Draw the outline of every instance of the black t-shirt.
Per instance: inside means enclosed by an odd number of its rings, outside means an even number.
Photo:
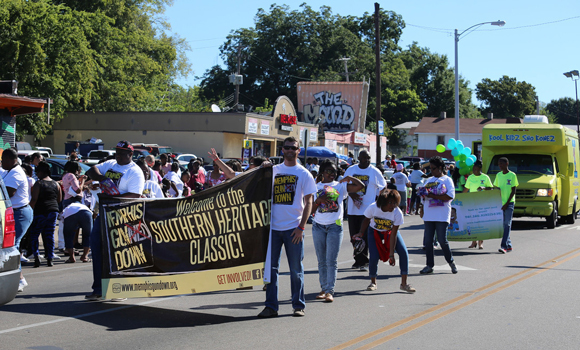
[[[45,216],[52,212],[59,212],[58,199],[58,193],[60,190],[58,183],[54,181],[39,180],[37,183],[39,186],[39,193],[37,201],[34,208],[34,215],[43,215]]]

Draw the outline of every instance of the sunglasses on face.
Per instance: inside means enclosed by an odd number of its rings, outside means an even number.
[[[294,146],[284,146],[282,147],[286,150],[291,150],[295,151],[299,149],[298,147]]]

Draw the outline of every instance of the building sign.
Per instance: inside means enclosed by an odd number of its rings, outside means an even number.
[[[285,131],[289,131],[289,132],[293,131],[293,127],[285,125],[280,125],[280,130]]]
[[[310,142],[315,142],[315,144],[318,140],[318,130],[315,128],[311,128],[310,131]]]
[[[359,144],[365,144],[366,142],[366,136],[364,133],[360,133],[356,132],[354,138],[354,143]]]
[[[369,83],[364,82],[299,82],[297,87],[298,91],[298,107],[302,115],[301,121],[312,124],[320,124],[324,131],[333,131],[337,132],[354,131],[363,131],[365,123],[368,98]]]
[[[269,121],[262,121],[261,124],[261,134],[264,135],[269,135],[270,125]]]
[[[380,120],[382,121],[378,121],[378,134],[380,135],[384,135],[384,121]]]
[[[248,118],[248,131],[246,132],[256,134],[258,131],[258,124],[257,119],[252,118]]]
[[[292,125],[296,125],[297,123],[297,118],[298,117],[289,115],[283,114],[281,114],[280,118],[280,122],[283,124]]]

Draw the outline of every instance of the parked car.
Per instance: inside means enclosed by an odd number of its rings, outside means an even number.
[[[161,146],[157,144],[156,144],[134,143],[132,144],[135,150],[145,150],[156,157],[158,157],[160,154],[167,153],[171,154],[173,151],[171,147],[167,146]]]
[[[179,153],[175,158],[175,160],[179,161],[180,164],[183,165],[187,166],[188,165],[190,160],[193,159],[197,159],[197,156],[193,155],[195,154],[191,154]]]
[[[132,160],[135,161],[141,158],[143,158],[151,154],[146,150],[142,149],[135,149],[133,152]]]
[[[402,160],[411,162],[413,165],[413,163],[418,162],[420,163],[424,161],[424,158],[416,156],[410,156],[408,157],[403,157],[398,159],[398,160]]]
[[[50,158],[51,157],[53,156],[53,152],[51,148],[47,147],[39,147],[41,146],[35,148],[38,149],[36,150],[48,152]]]
[[[20,259],[20,253],[15,247],[15,236],[16,238],[15,227],[14,213],[5,185],[0,178],[0,216],[1,220],[0,229],[0,255],[2,262],[0,265],[0,306],[8,303],[14,299],[17,293],[20,279],[20,271],[19,267]]]
[[[64,173],[64,167],[68,160],[64,159],[50,158],[45,160],[49,163],[51,170],[51,174],[50,176],[53,180],[57,181],[61,180]],[[81,174],[85,174],[85,172],[89,170],[91,166],[84,163],[79,162],[81,169]]]
[[[88,157],[84,159],[83,160],[84,163],[88,165],[93,165],[98,164],[99,161],[108,157],[112,155],[114,156],[116,151],[112,150],[93,150],[88,153]]]

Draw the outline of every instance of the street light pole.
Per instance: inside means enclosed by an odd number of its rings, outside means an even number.
[[[580,117],[578,101],[577,84],[578,79],[580,78],[580,74],[578,70],[574,70],[569,72],[564,73],[565,76],[570,78],[574,81],[575,85],[575,89],[576,101],[575,105],[576,109],[577,119],[577,132],[580,136]]]
[[[505,21],[499,21],[489,22],[485,22],[474,25],[459,33],[457,29],[455,29],[454,42],[455,40],[455,139],[459,140],[459,87],[459,82],[458,59],[458,43],[462,35],[472,28],[480,26],[485,24],[489,24],[501,27],[505,25]]]

